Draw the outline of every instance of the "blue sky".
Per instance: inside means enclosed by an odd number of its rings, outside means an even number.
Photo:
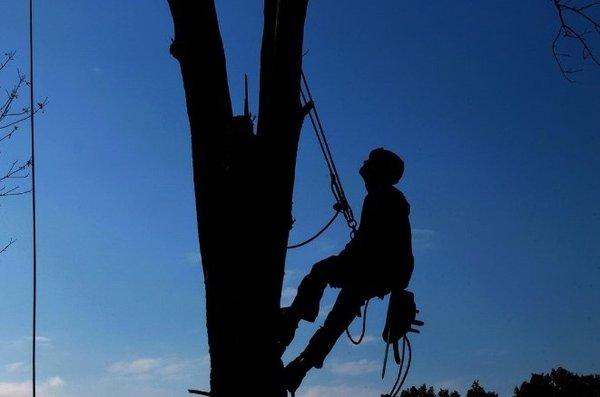
[[[464,1],[460,2],[350,1],[311,1],[306,28],[305,65],[349,199],[357,211],[365,192],[356,170],[371,148],[383,146],[399,153],[408,165],[400,186],[412,205],[416,267],[411,285],[426,324],[421,335],[413,337],[414,362],[406,385],[425,383],[465,390],[474,379],[505,396],[532,372],[546,371],[560,365],[577,372],[600,372],[600,318],[597,313],[600,275],[600,137],[600,72],[590,67],[578,76],[579,84],[568,84],[561,76],[549,51],[558,23],[550,2]],[[40,289],[39,320],[39,377],[42,397],[165,396],[183,395],[188,387],[207,388],[208,370],[202,282],[195,223],[188,126],[178,65],[167,53],[173,28],[165,1],[54,2],[37,2],[37,94],[49,97],[48,110],[38,118],[37,152]],[[0,259],[0,397],[28,396],[31,266],[29,198],[1,202],[0,238],[16,237],[18,241]],[[301,391],[303,397],[335,397],[345,395],[377,395],[390,387],[391,377],[381,383],[379,373],[384,346],[380,339],[385,304],[374,301],[370,306],[367,343],[356,348],[341,340],[322,370],[312,372]],[[249,73],[252,111],[256,109],[262,5],[260,1],[217,1],[226,52],[234,107],[241,113],[243,73]],[[294,205],[295,226],[291,239],[298,242],[328,219],[331,203],[327,174],[310,129],[305,128],[300,147]],[[283,299],[290,300],[302,275],[320,258],[336,253],[347,242],[348,232],[340,221],[314,245],[289,254]],[[26,71],[27,10],[25,1],[2,1],[1,51],[17,50],[17,64]],[[27,136],[21,135],[0,156],[26,158]],[[299,351],[317,325],[304,325],[286,360]],[[334,291],[326,293],[322,306],[332,305]],[[1,75],[3,86],[12,75],[13,69]]]

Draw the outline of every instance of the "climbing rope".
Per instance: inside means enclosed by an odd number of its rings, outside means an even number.
[[[358,338],[358,339],[355,340],[352,336],[349,330],[349,328],[346,328],[346,334],[351,343],[355,345],[359,345],[362,341],[365,335],[366,331],[366,330],[367,308],[370,301],[371,300],[367,300],[365,304],[365,307],[362,316],[362,325],[361,332]]]
[[[340,213],[340,211],[335,211],[335,212],[331,219],[316,233],[311,237],[300,243],[295,244],[288,246],[287,245],[287,249],[293,249],[301,247],[310,243],[316,239],[327,230],[336,219],[337,217]]]
[[[35,113],[34,102],[34,67],[33,46],[34,42],[33,29],[33,0],[29,0],[29,51],[30,73],[29,89],[30,99],[30,124],[31,146],[31,158],[30,162],[31,170],[32,213],[32,245],[33,267],[33,286],[32,319],[32,396],[36,397],[36,347],[37,325],[37,239],[36,216],[36,200],[35,177],[35,128],[34,117]]]
[[[357,225],[353,212],[349,204],[343,188],[341,182],[327,139],[324,132],[323,126],[321,121],[304,72],[301,72],[301,79],[300,96],[302,106],[306,109],[318,143],[326,163],[330,176],[330,187],[335,200],[333,208],[335,212],[331,219],[314,235],[300,243],[290,245],[286,249],[295,249],[306,245],[313,241],[323,234],[333,223],[339,214],[342,213],[348,226],[351,230],[350,236],[353,237],[356,231]]]
[[[397,397],[406,379],[410,369],[412,358],[412,350],[410,341],[406,335],[403,337],[402,348],[402,352],[400,357],[397,363],[399,368],[398,370],[398,374],[390,392],[387,394],[382,395],[382,397]],[[405,358],[405,351],[408,347],[408,360],[406,369],[403,371],[404,362]],[[396,359],[398,359],[397,343],[394,344],[395,354]],[[386,347],[386,350],[389,346],[389,343]],[[384,363],[384,369],[385,367],[385,361]]]
[[[357,223],[344,191],[327,139],[324,132],[323,126],[321,121],[306,77],[303,71],[301,73],[301,80],[302,82],[300,92],[302,104],[309,109],[308,114],[310,120],[318,142],[326,163],[331,179],[331,188],[338,207],[343,214],[349,228],[352,229],[351,236],[356,232]]]

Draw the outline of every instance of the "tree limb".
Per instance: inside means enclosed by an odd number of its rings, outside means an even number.
[[[297,122],[300,109],[299,93],[302,58],[303,32],[308,0],[265,0],[264,22],[261,52],[261,72],[259,102],[258,134],[268,136],[273,134],[282,135],[290,134],[290,130],[286,128],[282,131],[277,129],[286,119],[290,127],[293,120]],[[285,112],[285,115],[277,113],[281,111]]]
[[[4,253],[10,246],[16,242],[16,240],[12,238],[11,238],[9,242],[4,245],[0,250],[0,254]]]
[[[576,73],[582,70],[581,68],[576,69],[566,66],[561,58],[569,57],[569,54],[561,53],[558,48],[561,39],[570,40],[576,43],[581,49],[582,57],[583,61],[589,60],[600,68],[600,57],[596,54],[594,49],[586,37],[587,34],[595,32],[600,39],[600,22],[591,15],[590,10],[600,8],[600,2],[593,2],[580,6],[571,5],[569,0],[552,0],[558,14],[560,26],[552,43],[552,50],[554,58],[564,78],[570,82],[574,82],[571,76]],[[576,17],[576,21],[580,21],[583,23],[577,26],[568,21],[569,16]],[[591,32],[589,26],[593,29]]]
[[[225,54],[219,28],[214,0],[191,1],[187,0],[168,0],[174,24],[174,38],[170,49],[171,53],[180,63],[184,83],[187,107],[193,138],[199,140],[200,145],[215,143],[215,135],[221,135],[232,116],[232,108],[227,78]],[[206,154],[215,148],[203,147],[199,149]]]

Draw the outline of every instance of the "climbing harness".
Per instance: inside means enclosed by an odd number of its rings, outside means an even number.
[[[333,208],[335,212],[331,219],[316,233],[311,237],[300,243],[288,246],[287,249],[293,249],[301,247],[308,244],[316,239],[324,233],[333,223],[340,213],[344,216],[347,224],[351,231],[349,236],[352,238],[356,232],[357,223],[344,191],[327,139],[324,132],[323,126],[321,121],[304,72],[302,70],[301,75],[300,97],[302,105],[308,115],[320,148],[326,163],[330,177],[330,188],[334,197],[335,201]]]

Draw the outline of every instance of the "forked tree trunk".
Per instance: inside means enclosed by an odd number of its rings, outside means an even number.
[[[291,207],[298,140],[304,114],[299,98],[303,32],[308,0],[265,0],[261,63],[258,125],[256,135],[251,132],[251,121],[247,118],[233,116],[227,79],[225,56],[213,0],[168,0],[174,23],[175,34],[171,52],[180,63],[191,130],[194,177],[199,236],[205,283],[208,339],[211,361],[211,394],[217,397],[240,397],[246,395],[281,397],[286,395],[281,382],[282,364],[277,350],[274,324],[278,313],[282,286],[288,236],[291,224]]]

